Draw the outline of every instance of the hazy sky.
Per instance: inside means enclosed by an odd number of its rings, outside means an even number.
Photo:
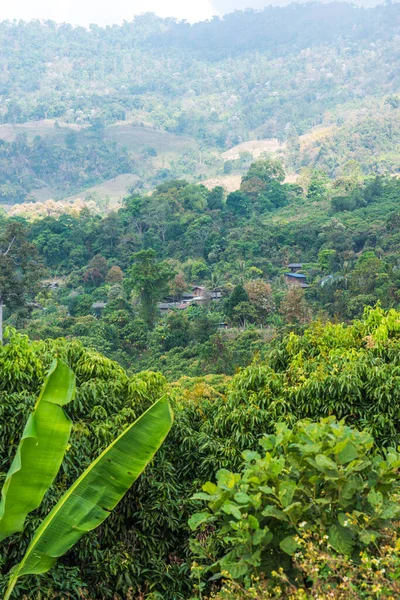
[[[28,20],[36,18],[43,19],[49,19],[59,22],[66,21],[75,24],[87,25],[92,22],[102,25],[122,22],[124,20],[132,20],[134,15],[144,12],[154,12],[163,17],[172,16],[182,19],[186,19],[192,22],[209,18],[218,11],[213,10],[211,0],[70,0],[14,0],[9,2],[5,0],[0,0],[0,20],[11,19],[21,19]]]

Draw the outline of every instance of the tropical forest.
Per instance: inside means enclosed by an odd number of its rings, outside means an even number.
[[[232,1],[225,14],[195,23],[145,12],[121,24],[80,26],[43,19],[0,21],[0,599],[13,600],[392,600],[400,599],[400,8],[396,1],[369,7],[337,2],[239,7]]]

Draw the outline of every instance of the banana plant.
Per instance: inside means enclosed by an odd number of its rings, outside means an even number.
[[[69,367],[60,360],[55,360],[51,366],[41,393],[37,401],[34,409],[27,422],[14,459],[6,477],[2,492],[0,504],[0,542],[10,535],[23,530],[25,521],[28,514],[39,507],[46,492],[53,482],[59,470],[66,450],[70,435],[72,423],[64,412],[63,407],[73,399],[75,391],[75,376]]]
[[[41,574],[47,572],[63,554],[69,550],[83,535],[99,526],[109,515],[155,455],[168,434],[173,422],[173,414],[166,398],[161,398],[109,445],[65,493],[37,529],[21,562],[11,570],[9,583],[4,600],[10,599],[18,579],[22,576],[30,574]]]

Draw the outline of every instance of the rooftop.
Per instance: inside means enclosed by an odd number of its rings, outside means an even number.
[[[285,273],[285,276],[294,278],[299,279],[306,279],[306,276],[302,274],[296,273]]]

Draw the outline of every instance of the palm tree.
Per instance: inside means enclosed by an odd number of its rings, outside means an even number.
[[[238,283],[244,285],[246,278],[247,266],[245,261],[243,260],[239,260],[237,264],[238,279]]]
[[[212,272],[210,278],[207,283],[207,287],[208,287],[210,291],[215,291],[224,284],[224,282],[222,278],[218,273],[214,272]]]

